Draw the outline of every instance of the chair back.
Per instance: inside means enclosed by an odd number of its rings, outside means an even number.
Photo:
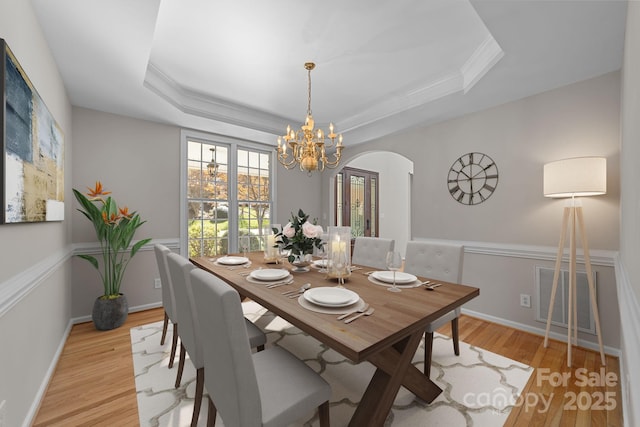
[[[394,250],[395,240],[391,239],[372,237],[356,237],[353,250],[352,264],[368,266],[373,268],[386,269],[386,256],[388,252]]]
[[[257,379],[239,295],[234,289],[212,274],[198,268],[190,272],[197,313],[200,323],[209,325],[207,332],[202,341],[204,356],[205,386],[226,426],[260,426],[262,422],[262,408]]]
[[[155,244],[154,247],[161,283],[162,299],[162,303],[165,311],[172,322],[177,323],[177,319],[175,311],[175,297],[168,269],[167,256],[171,251],[166,246],[159,244]]]
[[[464,247],[463,245],[428,241],[409,241],[406,246],[404,271],[415,275],[458,284],[461,284]]]
[[[199,324],[196,315],[196,310],[192,291],[190,271],[196,268],[189,260],[180,255],[170,252],[167,256],[167,261],[170,275],[173,286],[176,303],[176,311],[179,327],[179,336],[195,368],[199,370],[203,365],[201,344],[198,335],[199,329]]]

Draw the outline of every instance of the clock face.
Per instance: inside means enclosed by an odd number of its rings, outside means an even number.
[[[476,152],[472,152],[463,155],[454,162],[449,170],[447,182],[449,191],[452,197],[460,203],[467,205],[473,205],[481,203],[488,199],[496,189],[498,181],[498,170],[496,164],[490,157],[485,154]]]

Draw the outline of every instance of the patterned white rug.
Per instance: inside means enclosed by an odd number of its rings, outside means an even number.
[[[459,426],[502,426],[532,372],[532,368],[507,358],[460,342],[460,356],[455,357],[451,340],[437,333],[434,340],[431,378],[445,391],[433,402],[427,405],[404,388],[400,390],[386,424],[390,426],[422,427],[426,425],[454,427]],[[164,346],[160,346],[162,321],[130,329],[140,425],[144,427],[180,427],[189,425],[192,413],[195,384],[195,370],[190,362],[186,363],[181,386],[175,390],[174,385],[178,362],[177,357],[173,368],[168,370],[171,328]],[[331,412],[331,426],[338,427],[347,425],[375,369],[370,363],[356,365],[255,303],[246,302],[242,304],[246,316],[268,333],[268,346],[276,344],[286,348],[322,375],[332,385]],[[318,426],[318,421],[310,413],[308,419],[300,420],[295,426]],[[422,370],[423,348],[422,343],[413,360],[414,364]],[[205,397],[200,414],[199,426],[206,426],[207,406]],[[218,415],[217,426],[224,426],[223,422]]]

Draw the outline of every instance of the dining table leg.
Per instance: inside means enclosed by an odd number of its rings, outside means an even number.
[[[424,375],[422,371],[412,364],[410,364],[405,373],[402,385],[426,403],[430,403],[438,397],[442,393],[442,389],[434,382]],[[389,357],[381,358],[373,357],[368,360],[378,368],[388,373],[393,372],[396,363],[398,363],[398,356],[394,357]]]
[[[372,378],[349,424],[353,427],[366,426],[383,426],[399,390],[405,380],[405,376],[409,368],[413,366],[411,362],[422,337],[422,331],[417,331],[387,349],[380,352],[368,359],[377,369]],[[424,381],[426,377],[420,373]]]

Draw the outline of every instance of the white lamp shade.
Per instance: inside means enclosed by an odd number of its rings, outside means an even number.
[[[590,196],[606,194],[606,158],[600,157],[582,157],[580,158],[572,158],[555,161],[544,165],[544,178],[543,191],[545,197],[558,198],[578,196]]]

